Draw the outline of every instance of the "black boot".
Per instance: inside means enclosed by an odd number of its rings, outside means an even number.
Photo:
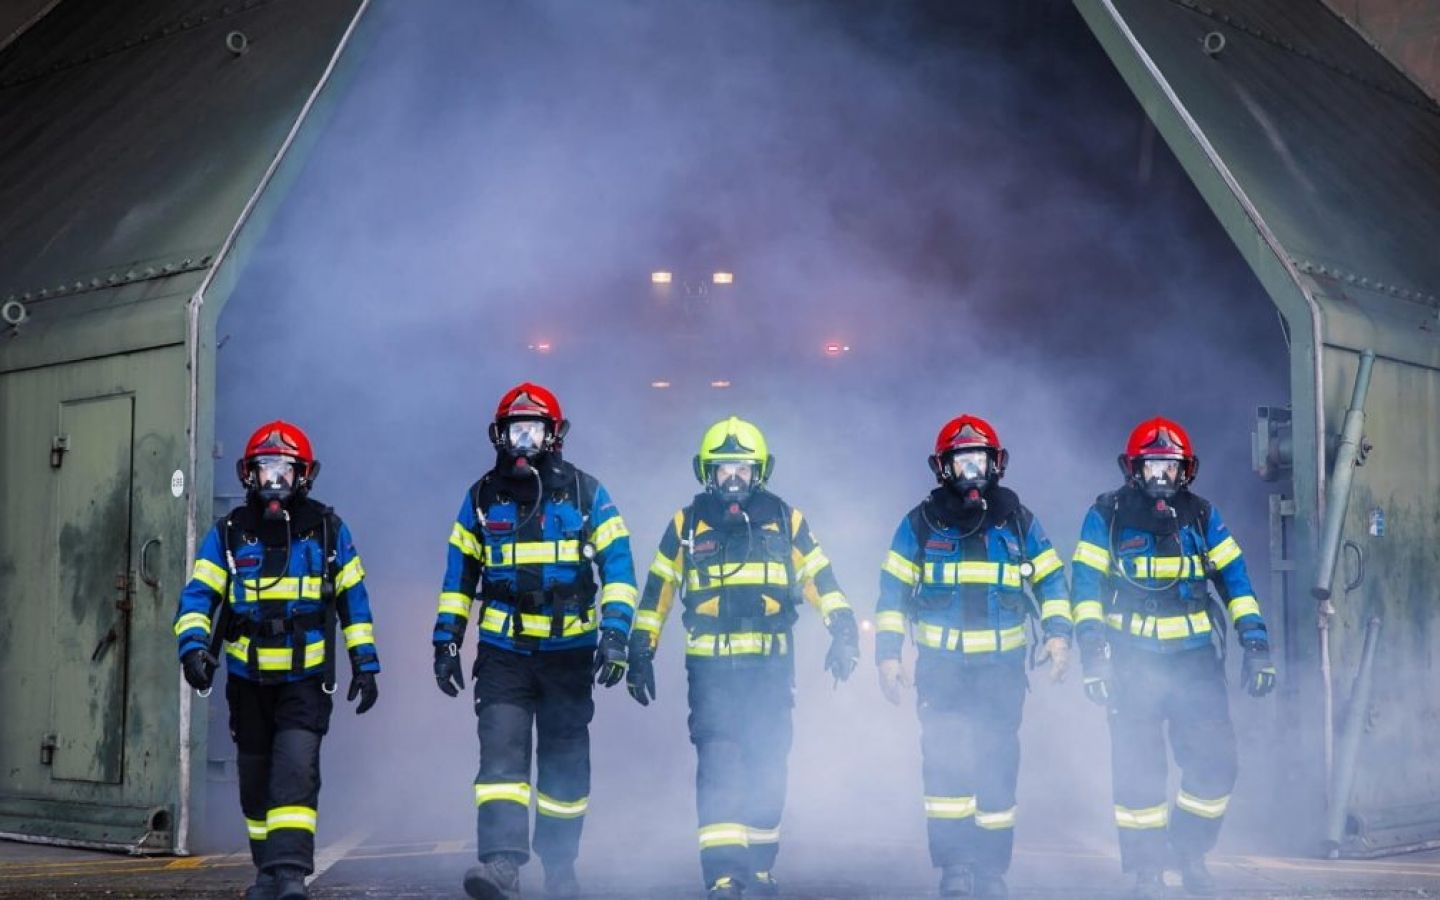
[[[939,896],[946,897],[971,896],[973,888],[973,880],[971,871],[969,866],[960,864],[943,865],[939,888]]]
[[[305,872],[298,867],[285,866],[272,869],[274,878],[275,890],[274,894],[275,900],[307,900],[309,895],[305,883]]]
[[[1164,896],[1164,884],[1161,872],[1157,869],[1140,869],[1136,873],[1134,890],[1132,896],[1140,900],[1158,900]]]
[[[243,900],[275,900],[276,896],[275,878],[272,873],[265,871],[259,871],[254,884],[243,894]]]
[[[1180,871],[1184,888],[1187,893],[1198,896],[1213,896],[1216,891],[1214,880],[1206,866],[1203,856],[1182,857],[1180,863]]]
[[[973,880],[972,895],[976,897],[1002,898],[1008,896],[1008,888],[1002,874],[997,872],[987,872],[978,870],[974,873]]]
[[[574,868],[573,863],[550,863],[545,865],[545,888],[547,896],[551,898],[574,898],[580,896],[580,889]]]
[[[777,881],[769,871],[760,871],[754,873],[751,881],[746,888],[747,892],[755,896],[768,897],[779,896],[779,886]]]
[[[465,875],[463,884],[466,892],[469,896],[478,900],[518,900],[520,893],[517,862],[510,854],[496,853],[488,856],[478,865],[469,869]]]
[[[742,886],[732,878],[725,876],[717,879],[708,889],[707,900],[741,900],[743,893]]]

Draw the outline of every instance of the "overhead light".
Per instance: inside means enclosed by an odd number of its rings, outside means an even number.
[[[825,344],[823,350],[826,356],[837,357],[850,351],[850,346],[839,342],[832,341]]]
[[[860,626],[861,631],[869,632],[873,626],[871,621],[867,619],[861,621]]]
[[[672,282],[672,273],[668,271],[656,271],[651,273],[651,280],[652,284],[668,284]]]
[[[650,387],[657,389],[666,389],[671,387],[671,382],[664,380],[657,380],[650,383]]]
[[[539,341],[529,345],[528,347],[531,351],[539,353],[549,353],[552,349],[552,344],[548,341]]]
[[[713,380],[709,383],[712,388],[723,389],[731,387],[731,382],[728,380]]]
[[[734,274],[730,272],[715,272],[712,276],[712,282],[717,285],[728,285],[733,284],[734,278]]]

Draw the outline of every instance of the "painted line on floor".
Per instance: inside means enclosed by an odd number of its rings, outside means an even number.
[[[364,840],[370,836],[371,831],[357,829],[339,840],[321,849],[315,856],[313,874],[306,879],[306,884],[313,884],[317,880],[336,863],[358,847]]]

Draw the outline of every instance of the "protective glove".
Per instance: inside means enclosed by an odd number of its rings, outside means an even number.
[[[1081,649],[1084,689],[1087,698],[1098,705],[1108,705],[1113,696],[1114,673],[1108,644],[1097,641],[1082,645]]]
[[[624,677],[627,669],[627,654],[626,637],[619,629],[603,628],[595,651],[592,675],[596,683],[608,688],[612,687]]]
[[[358,695],[361,699],[355,711],[357,715],[363,714],[373,707],[378,697],[378,688],[374,672],[357,672],[352,679],[347,695],[347,702],[353,702]]]
[[[824,667],[838,682],[847,680],[853,672],[860,658],[858,629],[853,612],[848,609],[841,609],[832,614],[827,624],[832,640],[825,659]]]
[[[900,705],[902,697],[902,688],[908,687],[908,681],[900,659],[884,659],[879,662],[878,666],[879,682],[881,690],[886,699],[893,704]]]
[[[641,705],[646,706],[657,697],[656,690],[653,663],[654,652],[647,634],[637,632],[632,633],[628,656],[629,668],[626,676],[628,693]]]
[[[1070,644],[1068,639],[1062,636],[1054,636],[1045,640],[1044,647],[1051,660],[1050,680],[1053,684],[1063,682],[1070,663],[1069,650]]]
[[[1254,698],[1264,697],[1274,689],[1277,677],[1276,670],[1271,660],[1268,640],[1261,638],[1242,639],[1242,646],[1244,650],[1241,679],[1246,691]]]
[[[214,673],[217,667],[217,660],[205,649],[193,649],[185,654],[181,661],[183,677],[188,684],[195,690],[199,692],[208,691],[212,685]]]
[[[465,687],[458,647],[454,642],[435,644],[434,673],[439,690],[454,698]]]

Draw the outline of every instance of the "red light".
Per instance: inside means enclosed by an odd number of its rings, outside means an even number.
[[[541,341],[530,344],[528,347],[531,351],[539,353],[549,353],[552,349],[552,344],[548,341]]]
[[[823,349],[826,356],[837,357],[850,351],[850,346],[839,342],[832,341],[825,344]]]

